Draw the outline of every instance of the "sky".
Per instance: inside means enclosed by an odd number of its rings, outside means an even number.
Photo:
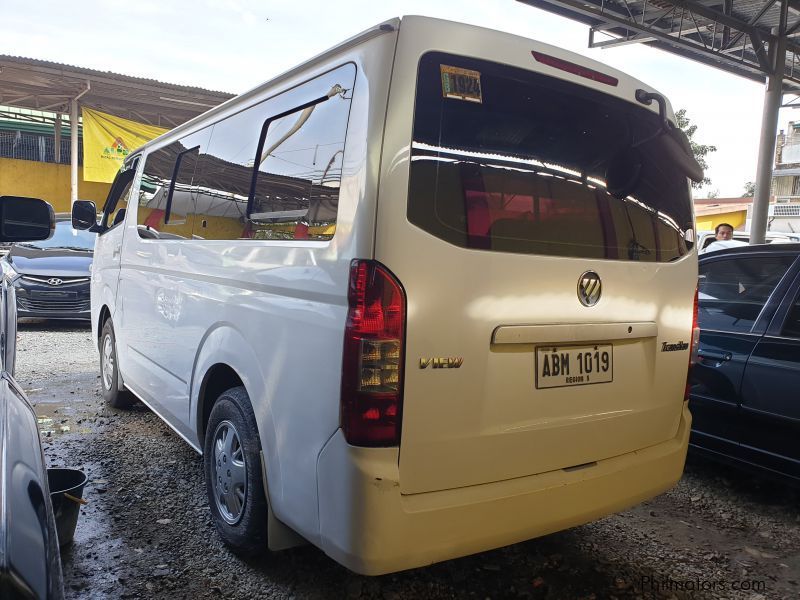
[[[695,142],[717,146],[718,151],[710,155],[707,174],[713,182],[695,195],[703,198],[710,192],[723,197],[742,196],[745,183],[755,179],[764,85],[637,44],[602,50],[588,48],[588,27],[511,0],[340,0],[336,2],[313,0],[162,0],[102,1],[0,0],[0,54],[33,58],[234,93],[242,93],[339,42],[386,19],[411,13],[463,22],[517,34],[583,54],[632,75],[668,96],[675,110],[685,108],[690,121],[698,126]],[[800,119],[800,112],[782,109],[778,128],[786,129],[788,120]]]

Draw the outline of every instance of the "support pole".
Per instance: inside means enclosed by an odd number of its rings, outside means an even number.
[[[71,148],[71,165],[70,210],[72,206],[78,198],[78,106],[78,99],[71,99],[70,108],[70,126]]]
[[[773,71],[768,78],[765,92],[762,116],[761,135],[759,146],[758,159],[752,215],[750,230],[750,244],[761,244],[765,242],[765,235],[767,227],[770,192],[775,153],[775,146],[779,112],[782,101],[782,89],[785,60],[785,36],[781,35],[779,28],[774,28],[772,33],[778,38],[774,45]]]
[[[59,111],[56,115],[54,127],[54,160],[56,164],[60,164],[61,160],[61,138],[62,130],[61,132],[62,122],[62,115]]]
[[[79,121],[78,106],[79,108],[78,100],[90,90],[90,84],[87,80],[87,88],[70,101],[70,127],[71,149],[71,164],[70,209],[78,198],[78,127]]]

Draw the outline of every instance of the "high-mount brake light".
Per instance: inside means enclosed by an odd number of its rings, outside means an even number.
[[[699,347],[700,333],[698,318],[698,304],[699,292],[696,287],[694,298],[692,330],[691,331],[690,354],[684,400],[688,402],[691,385],[691,379],[692,369],[697,360]]]
[[[554,68],[604,84],[616,87],[619,82],[617,78],[611,76],[589,68],[549,55],[532,50],[532,54],[536,61]]]
[[[345,330],[341,399],[341,426],[348,444],[360,446],[399,446],[402,408],[402,396],[406,301],[405,292],[395,277],[384,267],[373,260],[353,260],[351,264],[348,296],[349,306]]]

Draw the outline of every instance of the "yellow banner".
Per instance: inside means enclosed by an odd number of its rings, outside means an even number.
[[[168,131],[167,129],[144,124],[87,108],[82,108],[83,126],[83,177],[85,181],[104,182],[112,182],[127,155],[134,150],[148,141]]]

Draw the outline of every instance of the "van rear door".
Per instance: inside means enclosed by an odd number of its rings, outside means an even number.
[[[663,442],[676,435],[686,383],[697,267],[684,233],[694,225],[688,182],[660,148],[658,116],[648,109],[599,90],[600,85],[579,83],[537,72],[533,58],[528,69],[436,51],[417,55],[411,144],[403,142],[399,119],[387,128],[377,223],[376,258],[397,276],[407,295],[406,352],[400,449],[400,486],[405,494],[461,487],[581,466]],[[401,74],[411,63],[398,52],[392,94],[408,93],[410,87]],[[392,96],[390,115],[404,105]]]

